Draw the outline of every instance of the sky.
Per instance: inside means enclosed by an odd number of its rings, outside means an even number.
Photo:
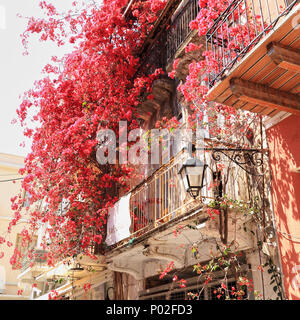
[[[0,153],[5,153],[24,156],[30,151],[30,141],[23,138],[23,131],[19,124],[11,124],[11,122],[16,116],[16,110],[20,104],[19,95],[25,91],[33,87],[34,81],[42,78],[41,70],[50,61],[51,56],[55,55],[59,57],[68,52],[69,48],[57,47],[52,43],[45,43],[39,42],[37,38],[32,37],[29,44],[29,56],[21,55],[24,51],[21,41],[20,34],[26,29],[26,19],[18,18],[17,13],[27,17],[42,17],[42,12],[39,6],[40,0],[0,0],[0,108],[1,112],[0,119]],[[64,10],[68,10],[74,0],[52,0],[51,2],[59,9]],[[25,140],[25,148],[19,145]]]

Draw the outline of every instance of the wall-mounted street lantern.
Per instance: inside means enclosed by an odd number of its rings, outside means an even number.
[[[199,196],[200,191],[203,187],[205,171],[207,167],[208,166],[201,161],[201,160],[194,158],[190,158],[180,167],[178,172],[181,176],[185,190],[195,199]]]
[[[263,166],[263,155],[267,154],[267,150],[261,149],[240,149],[226,148],[228,149],[220,148],[203,148],[204,151],[212,151],[212,158],[216,164],[217,163],[222,161],[221,156],[222,155],[226,157],[237,165],[247,173],[253,176],[262,176],[263,174],[257,173],[257,170],[253,170],[254,168],[258,169],[258,168]],[[205,171],[208,165],[203,163],[202,161],[191,156],[179,169],[178,174],[180,174],[184,185],[185,190],[195,199],[199,196],[200,192],[204,185],[204,177]]]

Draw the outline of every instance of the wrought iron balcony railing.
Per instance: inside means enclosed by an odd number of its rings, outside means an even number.
[[[21,270],[24,271],[29,268],[32,264],[37,265],[35,264],[42,265],[43,265],[47,263],[47,259],[46,257],[47,251],[46,251],[42,249],[38,249],[34,246],[32,247],[30,247],[25,253],[21,259]],[[31,252],[33,256],[33,258],[29,258],[28,253]]]
[[[214,61],[215,69],[209,75],[209,88],[213,87],[216,82],[223,79],[226,73],[242,58],[266,35],[273,29],[280,19],[289,13],[299,0],[232,0],[224,12],[215,22],[213,26],[208,31],[206,37],[206,44],[207,50],[211,52]]]
[[[167,222],[176,217],[183,212],[185,206],[192,201],[192,198],[188,198],[187,194],[184,189],[178,173],[179,166],[183,163],[184,154],[180,153],[167,164],[161,167],[141,185],[132,191],[130,201],[131,228],[130,230],[132,237],[140,236],[146,232],[162,224]]]
[[[186,0],[183,7],[178,9],[178,13],[175,12],[174,16],[171,20],[168,26],[163,30],[158,38],[148,51],[142,53],[143,65],[142,71],[148,74],[153,73],[156,69],[161,68],[164,72],[167,65],[172,59],[178,50],[184,43],[189,36],[192,32],[189,26],[190,22],[195,19],[200,9],[198,4],[198,0]]]
[[[141,71],[147,75],[152,74],[154,73],[156,69],[160,69],[161,68],[164,72],[166,68],[166,35],[163,31],[159,38],[149,51],[144,53],[142,59],[142,64]]]
[[[189,26],[190,22],[196,18],[200,10],[200,8],[198,4],[199,0],[188,0],[184,6],[175,17],[171,23],[167,31],[167,42],[166,44],[167,60],[168,63],[174,56],[177,51],[180,47],[190,35],[192,31]]]

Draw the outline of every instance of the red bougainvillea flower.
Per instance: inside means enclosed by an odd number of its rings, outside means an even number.
[[[89,283],[87,283],[83,285],[83,290],[84,288],[85,292],[89,291],[91,288],[91,284]]]
[[[20,288],[17,292],[17,295],[22,295],[23,294],[23,290],[21,289]]]
[[[178,281],[178,283],[181,288],[185,288],[186,286],[187,281],[183,279],[182,279]]]

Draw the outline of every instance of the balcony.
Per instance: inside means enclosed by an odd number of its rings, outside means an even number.
[[[141,67],[137,74],[144,74],[148,75],[154,73],[156,69],[162,69],[164,73],[153,85],[153,92],[154,99],[148,100],[145,95],[142,99],[142,102],[138,109],[140,117],[146,121],[155,113],[162,111],[161,116],[172,117],[172,110],[167,106],[171,104],[172,95],[175,93],[175,81],[170,79],[166,74],[172,70],[173,60],[180,57],[181,59],[177,75],[178,79],[184,79],[188,73],[188,65],[195,59],[200,60],[202,52],[191,52],[186,54],[184,50],[187,44],[192,41],[199,44],[201,41],[205,44],[205,39],[200,39],[196,31],[192,31],[189,27],[189,23],[196,17],[200,9],[198,5],[198,0],[169,1],[157,20],[151,33],[146,40],[142,49],[139,54],[141,58]]]
[[[36,270],[37,269],[46,265],[47,265],[47,251],[42,249],[37,249],[35,245],[31,247],[30,247],[21,259],[21,272],[23,272],[32,266],[34,266]],[[33,257],[32,260],[30,257],[29,259],[28,253],[32,253]]]
[[[189,26],[189,23],[196,18],[200,10],[200,8],[198,4],[199,0],[189,0],[184,2],[182,2],[183,6],[178,8],[171,20],[170,26],[167,30],[167,41],[166,46],[167,56],[166,58],[168,63],[180,52],[182,51],[191,38],[195,36],[195,32],[192,32]]]
[[[139,186],[134,189],[131,193],[130,202],[130,206],[131,225],[130,229],[131,237],[139,237],[156,228],[171,221],[187,212],[193,208],[199,207],[200,203],[196,201],[188,195],[184,189],[182,182],[178,173],[179,168],[186,158],[186,154],[181,152],[167,163],[161,167],[151,176]]]
[[[145,238],[169,225],[176,224],[177,221],[190,213],[202,207],[203,203],[199,200],[194,200],[185,190],[182,182],[178,173],[179,167],[187,158],[187,153],[181,151],[158,169],[145,180],[135,187],[118,202],[109,214],[108,223],[108,237],[106,241],[109,247],[109,251],[114,249],[134,240]],[[202,192],[205,197],[214,198],[212,193],[206,190]]]
[[[300,44],[299,19],[300,9],[299,0],[234,0],[215,22],[211,29],[207,32],[206,39],[207,50],[211,51],[216,65],[215,70],[209,74],[208,80],[210,89],[208,93],[209,100],[228,105],[237,108],[272,117],[280,113],[287,113],[300,114],[299,90],[300,76]],[[244,36],[240,37],[242,32]]]
[[[165,164],[163,165],[144,181],[135,187],[116,204],[109,215],[108,222],[108,237],[106,240],[109,246],[109,250],[119,247],[133,239],[143,238],[165,226],[174,223],[179,219],[183,217],[189,212],[202,206],[201,201],[192,199],[184,189],[183,184],[178,174],[178,170],[180,166],[187,158],[187,154],[182,151]]]
[[[161,14],[154,27],[152,32],[146,40],[139,56],[143,57],[143,64],[147,66],[147,70],[152,72],[157,68],[161,68],[165,71],[170,64],[172,65],[172,61],[178,57],[182,57],[186,45],[191,41],[197,43],[201,42],[196,31],[192,31],[189,26],[190,22],[196,18],[200,10],[198,3],[198,0],[174,0],[168,2],[165,9]]]
[[[49,293],[53,290],[57,291],[58,295],[61,296],[68,294],[76,287],[81,287],[86,283],[97,283],[97,281],[104,281],[110,276],[106,269],[105,257],[99,255],[96,260],[86,255],[79,255],[75,261],[73,258],[63,261],[59,261],[53,266],[49,266],[45,257],[47,251],[39,249],[33,246],[30,250],[31,253],[33,249],[33,259],[28,258],[26,253],[21,260],[22,266],[21,272],[18,276],[18,284],[26,293],[30,293],[31,299],[48,300]],[[94,248],[91,247],[91,253],[93,253]],[[36,284],[33,288],[32,284]]]
[[[222,190],[226,190],[226,196],[230,199],[240,200],[245,202],[249,201],[249,188],[245,169],[253,170],[253,163],[257,164],[256,170],[260,170],[259,167],[263,162],[260,154],[255,151],[252,153],[253,160],[251,164],[247,159],[247,155],[243,155],[236,151],[229,151],[234,149],[214,149],[206,147],[202,160],[210,167],[205,171],[204,180],[204,186],[201,190],[199,197],[195,199],[185,190],[180,176],[178,173],[179,167],[189,158],[188,153],[183,150],[177,154],[122,198],[114,207],[108,218],[108,235],[106,240],[109,252],[117,248],[124,247],[133,242],[141,242],[152,236],[165,230],[170,230],[183,221],[194,220],[197,212],[201,215],[202,219],[205,217],[205,208],[208,203],[215,200],[216,196],[220,196],[220,190],[215,188],[218,183],[216,172],[218,163],[223,163],[227,169],[224,178],[225,184],[220,184]],[[240,159],[240,163],[231,162],[233,158]],[[231,157],[225,156],[227,152],[231,152]]]

